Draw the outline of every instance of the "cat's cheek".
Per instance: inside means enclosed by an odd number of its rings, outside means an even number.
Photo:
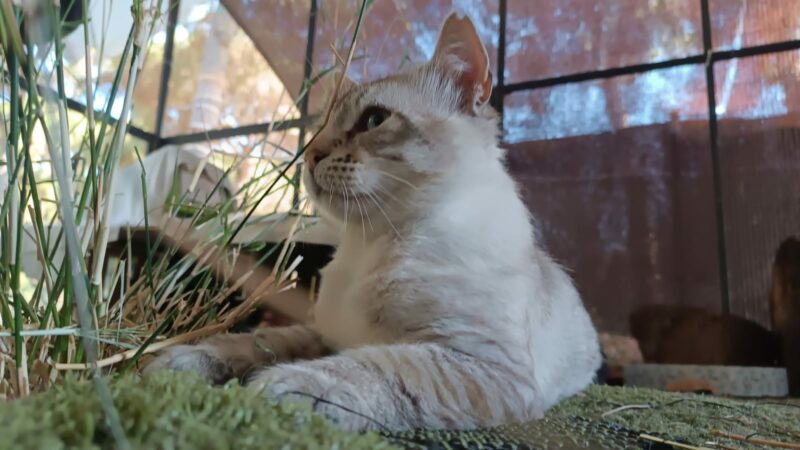
[[[312,198],[318,198],[320,191],[320,187],[313,178],[313,176],[309,170],[306,167],[303,171],[302,179],[303,177],[303,183],[307,191]]]

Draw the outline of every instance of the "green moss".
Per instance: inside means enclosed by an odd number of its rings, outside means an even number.
[[[166,373],[140,380],[134,377],[124,377],[112,383],[114,402],[120,413],[124,429],[134,449],[261,449],[285,447],[295,449],[337,448],[344,449],[388,449],[391,445],[375,434],[360,435],[341,431],[303,405],[282,404],[274,405],[234,383],[221,388],[212,388],[191,375]],[[0,449],[96,449],[113,448],[111,437],[106,433],[99,402],[94,394],[92,384],[86,381],[69,382],[48,392],[0,406]]]

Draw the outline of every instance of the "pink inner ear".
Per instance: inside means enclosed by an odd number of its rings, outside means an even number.
[[[482,86],[482,94],[478,101],[482,104],[488,102],[491,94],[493,82],[493,77],[492,72],[488,69],[487,75],[483,82]]]
[[[449,62],[456,58],[465,64],[463,70],[458,79],[459,88],[464,95],[464,106],[471,109],[476,102],[486,103],[490,97],[492,84],[492,75],[488,68],[489,64],[487,53],[471,20],[467,17],[460,18],[455,14],[451,14],[446,20],[441,31],[433,59]]]

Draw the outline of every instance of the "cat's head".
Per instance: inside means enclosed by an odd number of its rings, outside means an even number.
[[[308,192],[320,212],[333,219],[370,227],[398,221],[420,209],[418,194],[439,180],[458,174],[467,175],[466,167],[480,167],[489,158],[497,160],[495,113],[488,104],[492,83],[487,53],[470,19],[452,14],[444,22],[433,57],[425,64],[413,70],[363,84],[345,80],[333,105],[329,119],[306,150],[304,157],[304,181]]]

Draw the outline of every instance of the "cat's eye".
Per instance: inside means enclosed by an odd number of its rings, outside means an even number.
[[[370,106],[363,111],[359,119],[354,126],[353,131],[358,132],[362,132],[371,130],[377,128],[387,120],[391,114],[391,112],[384,108],[379,106]]]
[[[384,111],[375,111],[369,115],[367,120],[366,129],[369,130],[377,127],[381,125],[385,121],[388,116]]]

